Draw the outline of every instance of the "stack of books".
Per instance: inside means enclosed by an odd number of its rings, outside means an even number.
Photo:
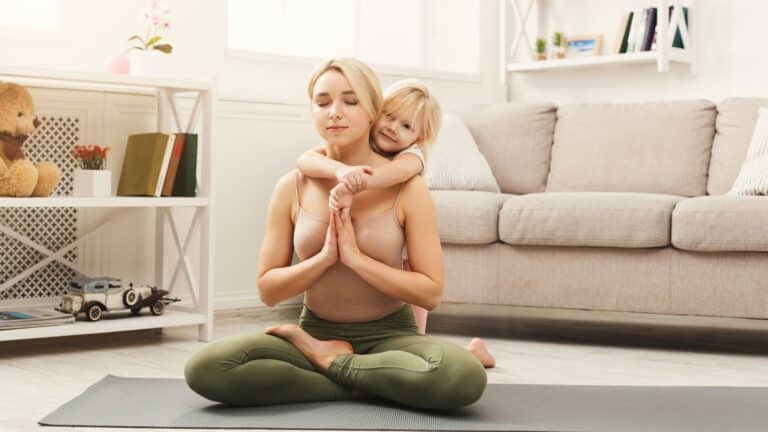
[[[72,314],[65,313],[45,308],[36,308],[28,307],[26,308],[18,308],[11,310],[0,310],[0,330],[48,326],[57,325],[75,322],[75,316]]]
[[[118,187],[117,196],[177,196],[192,197],[196,196],[197,135],[184,133],[173,134],[155,133],[129,135]]]
[[[615,53],[627,53],[656,50],[656,42],[658,11],[656,7],[648,7],[650,8],[638,9],[631,11],[622,18],[614,50]],[[681,34],[679,29],[674,29],[675,33],[673,43],[673,47],[680,48],[685,48],[683,43]],[[682,7],[684,21],[679,25],[684,28],[687,28],[688,20],[688,7]],[[671,20],[671,17],[675,6],[669,6],[669,12],[668,16]]]

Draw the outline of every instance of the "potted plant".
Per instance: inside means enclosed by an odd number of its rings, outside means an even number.
[[[90,145],[86,146],[78,145],[74,147],[74,156],[79,167],[74,170],[73,187],[73,195],[90,197],[107,196],[111,196],[111,171],[106,169],[106,157],[110,147],[103,147],[96,145]]]
[[[564,40],[562,32],[554,32],[552,40],[553,46],[555,47],[554,52],[554,57],[557,59],[561,59],[565,58],[565,51]]]
[[[143,76],[154,75],[163,75],[163,72],[167,72],[168,64],[173,48],[170,44],[164,41],[161,33],[170,29],[170,22],[169,17],[170,9],[166,8],[157,0],[152,0],[147,10],[139,17],[144,22],[146,29],[144,37],[136,33],[127,40],[133,44],[128,50],[130,62],[130,74]]]
[[[546,52],[546,43],[545,39],[541,38],[537,38],[536,41],[536,54],[537,52],[536,59],[538,61],[545,60],[547,59]]]

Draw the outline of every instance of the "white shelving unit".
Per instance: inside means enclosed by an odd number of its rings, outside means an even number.
[[[0,66],[0,81],[11,81],[32,87],[38,87],[147,94],[155,94],[157,98],[157,130],[193,132],[198,118],[202,120],[198,142],[198,164],[197,197],[118,197],[88,198],[64,196],[40,198],[0,198],[0,207],[30,207],[121,208],[114,211],[89,232],[83,234],[75,241],[57,251],[52,251],[23,235],[0,223],[0,233],[12,237],[43,255],[43,259],[16,276],[0,285],[1,292],[49,263],[56,261],[86,276],[95,276],[64,258],[66,253],[112,222],[132,215],[131,209],[155,208],[155,285],[172,292],[179,274],[183,272],[190,288],[192,307],[170,304],[162,316],[132,316],[122,317],[105,315],[99,322],[77,321],[73,324],[6,330],[0,330],[0,341],[101,333],[178,326],[197,325],[199,341],[211,341],[213,328],[213,282],[214,278],[213,233],[213,153],[212,136],[215,108],[215,89],[212,82],[168,79],[44,69]],[[164,260],[164,230],[169,227],[179,256],[168,284],[164,283],[166,272]],[[171,209],[178,207],[194,208],[194,214],[183,245]],[[187,252],[191,237],[200,229],[200,279],[198,284],[193,275]],[[190,94],[196,99],[188,123],[183,126],[174,100],[176,94]]]
[[[658,19],[657,50],[619,54],[598,55],[590,57],[557,59],[540,61],[510,62],[509,59],[514,57],[522,42],[531,55],[532,47],[531,38],[525,27],[530,15],[531,9],[538,0],[525,0],[525,5],[521,7],[517,0],[501,0],[500,26],[501,36],[502,75],[505,79],[507,73],[540,72],[618,65],[639,64],[656,64],[659,72],[668,72],[670,63],[689,64],[692,70],[696,67],[691,37],[694,18],[689,15],[687,27],[683,25],[685,21],[680,7],[675,7],[671,16],[668,16],[668,6],[672,5],[689,7],[689,14],[693,12],[693,1],[657,0]],[[511,46],[507,44],[507,8],[510,4],[514,12],[516,32]],[[679,28],[685,49],[672,47],[675,32]]]

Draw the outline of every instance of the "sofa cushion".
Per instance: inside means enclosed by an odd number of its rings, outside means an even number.
[[[432,190],[431,194],[435,203],[437,214],[439,232],[441,241],[445,243],[460,244],[488,244],[498,241],[498,223],[499,211],[503,200],[510,195],[481,191],[466,191]]]
[[[555,121],[555,105],[547,103],[502,103],[487,105],[478,105],[467,107],[454,111],[466,123],[480,150],[485,155],[502,192],[519,194],[544,191],[546,178],[548,173]]]
[[[715,105],[705,100],[654,102],[626,104],[600,103],[573,104],[558,107],[550,172],[547,183],[546,191],[587,191],[656,193],[689,196],[705,195],[707,175],[715,122]]]
[[[669,245],[670,220],[673,207],[683,197],[657,194],[607,192],[548,192],[511,197],[505,201],[500,214],[499,236],[503,242],[513,245],[586,246],[631,248],[662,247]]]
[[[720,102],[717,107],[716,134],[714,138],[708,177],[707,191],[709,195],[719,195],[728,192],[736,179],[747,153],[756,123],[759,107],[768,105],[768,99],[760,98],[728,98]]]
[[[500,192],[499,187],[486,159],[479,149],[466,125],[457,115],[445,114],[442,119],[440,130],[433,149],[429,154],[427,165],[425,172],[427,183],[430,189],[451,190],[473,190],[495,192]]]
[[[683,200],[678,203],[672,214],[672,243],[675,248],[692,251],[768,251],[768,197],[760,196],[745,196],[719,195],[698,197]]]
[[[729,195],[768,195],[768,108],[762,107],[758,111],[758,117],[746,156],[738,175],[732,187],[728,192]]]

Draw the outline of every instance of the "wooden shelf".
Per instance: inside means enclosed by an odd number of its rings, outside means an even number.
[[[519,63],[512,63],[507,65],[507,71],[512,72],[539,72],[559,70],[567,70],[603,66],[637,64],[649,64],[658,63],[660,56],[658,52],[654,51],[647,51],[638,53],[616,54],[567,59],[546,60],[542,61]],[[671,48],[669,52],[669,61],[675,62],[691,64],[690,56],[686,50],[677,48]]]
[[[69,207],[84,208],[89,207],[93,208],[100,207],[151,207],[155,208],[162,207],[207,207],[209,203],[209,199],[202,197],[74,197],[66,196],[64,197],[52,197],[7,198],[9,197],[0,198],[0,207]]]
[[[133,316],[129,310],[110,312],[105,312],[101,320],[94,322],[87,321],[82,313],[74,323],[29,328],[0,330],[0,341],[79,335],[105,333],[120,331],[127,331],[168,327],[206,324],[208,317],[203,313],[176,310],[169,306],[165,311],[163,315],[155,316],[146,308],[142,310],[141,315]]]

